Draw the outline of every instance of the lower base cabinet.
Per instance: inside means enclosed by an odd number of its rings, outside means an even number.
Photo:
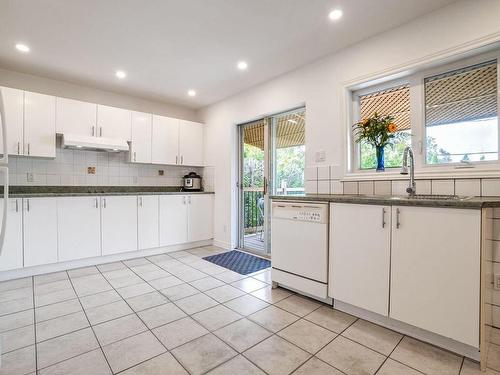
[[[23,198],[23,213],[24,265],[26,267],[54,263],[58,262],[57,229],[57,199],[51,198]]]
[[[101,255],[100,229],[101,226],[99,201],[99,197],[63,197],[58,199],[58,261],[66,261],[99,256]]]
[[[101,226],[102,254],[106,255],[119,253],[137,250],[137,196],[107,196],[101,198]]]
[[[392,207],[393,227],[391,265],[390,317],[475,347],[479,347],[480,275],[481,210],[465,209],[418,207]]]
[[[187,242],[188,231],[187,226],[187,203],[188,199],[186,195],[165,195],[160,196],[159,207],[159,220],[160,228],[159,232],[160,236],[160,246],[168,246]]]
[[[138,246],[139,250],[159,247],[159,196],[154,195],[137,196],[138,204]]]
[[[18,198],[13,199],[9,199],[7,204],[4,208],[4,200],[0,201],[0,206],[2,209],[7,209],[7,222],[5,238],[2,252],[0,256],[0,271],[18,269],[23,267],[23,258],[22,227],[23,223],[22,214],[22,199]],[[0,224],[1,222],[1,215],[0,217]]]
[[[213,238],[213,195],[188,195],[188,242],[205,240]]]

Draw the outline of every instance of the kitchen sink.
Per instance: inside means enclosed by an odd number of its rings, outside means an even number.
[[[452,200],[463,201],[468,200],[473,198],[472,196],[468,196],[446,195],[441,195],[421,194],[414,194],[416,195],[408,196],[394,196],[390,197],[390,199],[395,200],[413,200],[411,199],[420,200]]]

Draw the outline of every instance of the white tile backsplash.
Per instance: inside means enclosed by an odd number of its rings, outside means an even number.
[[[319,180],[318,183],[318,194],[330,194],[330,181],[328,180]]]
[[[358,182],[344,182],[343,194],[358,194]]]
[[[306,167],[305,170],[305,179],[306,181],[317,180],[318,178],[318,168],[316,167]]]
[[[329,166],[319,166],[317,170],[318,176],[318,180],[329,180],[330,178],[330,170]]]
[[[481,179],[456,179],[455,182],[455,194],[463,196],[481,196]]]
[[[368,195],[373,195],[374,193],[374,185],[373,181],[362,181],[358,183],[358,192],[359,194]]]
[[[500,179],[483,179],[482,182],[482,196],[500,196]]]
[[[181,186],[183,176],[193,170],[207,179],[203,181],[204,186],[208,184],[209,190],[214,191],[214,170],[204,177],[204,168],[190,168],[183,166],[151,165],[147,164],[136,164],[128,163],[128,153],[111,153],[62,149],[59,144],[56,150],[56,159],[36,159],[11,156],[9,160],[9,181],[11,185],[46,185],[87,186],[91,185],[108,186],[123,186],[127,185],[150,186]],[[96,174],[88,174],[87,167],[95,167]],[[28,175],[33,175],[33,182],[28,181]],[[164,170],[164,175],[160,176],[157,170]]]
[[[377,195],[391,195],[392,190],[391,187],[391,181],[374,181],[374,194]]]
[[[318,181],[316,180],[306,180],[305,183],[305,192],[308,194],[317,194],[318,190]]]
[[[455,194],[455,182],[452,178],[447,180],[432,180],[432,194],[437,195],[451,195]]]

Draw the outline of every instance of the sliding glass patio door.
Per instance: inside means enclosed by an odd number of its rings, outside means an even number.
[[[305,107],[263,118],[249,123],[239,125],[239,179],[238,183],[239,199],[239,248],[265,256],[271,256],[271,236],[269,195],[298,195],[304,193],[305,145]]]

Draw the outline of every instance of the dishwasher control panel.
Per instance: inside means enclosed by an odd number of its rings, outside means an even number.
[[[315,203],[281,202],[273,202],[272,207],[272,218],[277,218],[307,222],[318,223],[328,223],[328,205],[326,204]]]

